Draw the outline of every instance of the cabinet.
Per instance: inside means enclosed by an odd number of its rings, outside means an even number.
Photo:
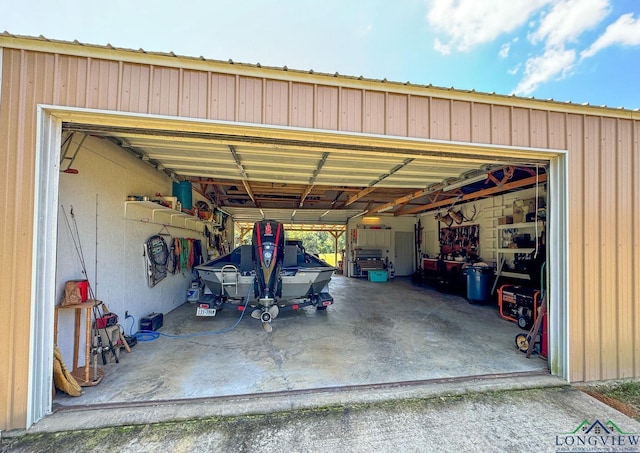
[[[506,277],[527,280],[531,280],[531,269],[526,266],[527,263],[534,264],[530,257],[536,250],[536,244],[538,240],[544,233],[544,222],[523,222],[521,223],[499,225],[497,228],[497,247],[496,251],[497,265],[495,279],[492,289],[492,293],[494,292],[500,277]],[[507,266],[510,262],[513,268]]]
[[[391,229],[380,229],[372,228],[368,229],[364,228],[358,228],[356,231],[356,246],[390,247],[391,243]]]

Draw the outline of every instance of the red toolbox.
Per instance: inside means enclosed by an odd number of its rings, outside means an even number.
[[[538,308],[540,304],[540,290],[514,285],[503,285],[498,290],[498,301],[500,316],[506,319],[517,323],[522,329],[529,330],[535,322],[538,315]]]

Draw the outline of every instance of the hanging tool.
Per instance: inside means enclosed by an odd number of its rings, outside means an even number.
[[[87,134],[82,134],[82,137],[80,141],[77,145],[74,150],[71,150],[72,140],[76,132],[71,132],[64,140],[62,146],[61,153],[60,168],[62,168],[64,160],[68,161],[67,167],[61,171],[64,173],[73,174],[77,174],[78,170],[71,167],[79,151],[87,137]]]

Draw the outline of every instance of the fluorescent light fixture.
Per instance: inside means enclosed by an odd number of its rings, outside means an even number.
[[[389,205],[391,206],[388,206],[378,210],[377,212],[380,213],[386,212],[391,210],[395,208],[397,206],[393,205]]]
[[[260,208],[259,210],[261,214],[263,219],[265,218],[265,216],[264,211]]]
[[[351,220],[358,217],[366,215],[366,214],[370,211],[366,210],[364,211],[363,211],[350,217],[348,220]]]
[[[320,220],[321,219],[325,216],[331,212],[331,210],[327,210],[320,216]]]

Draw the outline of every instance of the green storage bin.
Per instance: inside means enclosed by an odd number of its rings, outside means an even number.
[[[368,271],[368,280],[372,282],[386,282],[388,279],[388,274],[386,270],[372,270]]]

